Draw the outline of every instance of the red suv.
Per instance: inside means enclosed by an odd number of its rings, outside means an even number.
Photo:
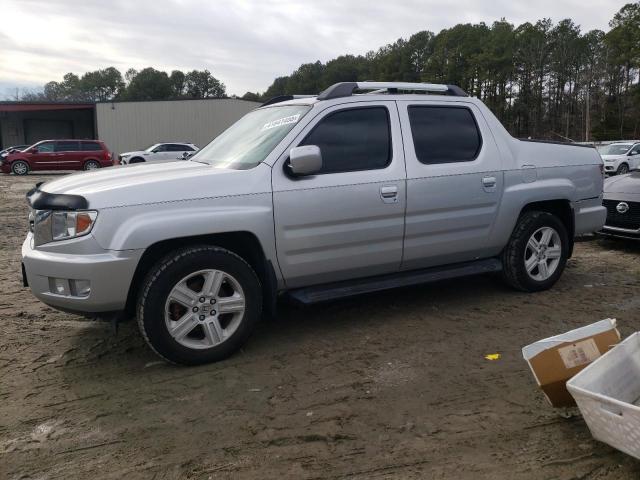
[[[4,173],[13,173],[17,175],[26,175],[29,171],[48,170],[90,170],[114,165],[113,155],[102,141],[96,140],[70,140],[43,140],[22,151],[16,151],[3,158],[0,169]]]

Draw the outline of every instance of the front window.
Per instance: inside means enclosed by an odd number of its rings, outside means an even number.
[[[150,153],[151,152],[158,146],[160,145],[158,144],[153,144],[142,150]]]
[[[625,155],[629,150],[632,144],[615,144],[613,145],[609,145],[602,149],[601,155]]]
[[[311,108],[305,105],[289,105],[258,109],[246,115],[194,155],[190,160],[209,164],[217,168],[250,169],[262,162],[275,147]]]
[[[54,146],[55,146],[54,142],[44,142],[36,144],[33,147],[37,149],[38,153],[50,153],[54,151]]]

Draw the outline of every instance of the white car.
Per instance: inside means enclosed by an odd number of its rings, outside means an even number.
[[[606,173],[613,174],[625,174],[632,170],[636,170],[640,168],[640,142],[629,141],[631,142],[622,142],[610,144],[601,150],[600,154],[604,162],[604,168]]]
[[[119,158],[121,164],[129,164],[147,162],[172,161],[178,159],[188,158],[185,154],[191,155],[200,149],[192,143],[172,142],[170,143],[160,143],[154,144],[143,150],[122,153]]]

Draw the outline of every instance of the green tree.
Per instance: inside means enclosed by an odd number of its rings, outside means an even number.
[[[186,74],[185,81],[186,94],[190,97],[195,98],[215,98],[224,97],[226,92],[226,86],[222,83],[211,74],[210,71],[205,69],[201,71],[194,70]]]
[[[153,68],[149,67],[142,70],[132,78],[123,95],[124,99],[129,100],[163,100],[171,98],[173,92],[171,82],[166,72],[156,70]]]

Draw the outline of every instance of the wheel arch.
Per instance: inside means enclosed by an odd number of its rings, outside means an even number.
[[[129,288],[125,310],[128,316],[134,314],[137,297],[142,285],[142,281],[149,270],[164,256],[175,250],[186,246],[207,245],[224,248],[240,256],[254,269],[261,283],[263,298],[263,311],[266,316],[274,316],[278,288],[276,274],[273,265],[267,257],[261,244],[256,235],[248,231],[234,231],[228,232],[175,238],[159,241],[146,248],[138,263]]]
[[[130,164],[135,163],[143,163],[146,161],[143,157],[139,156],[135,156],[128,160],[129,165]]]
[[[528,203],[522,208],[518,217],[519,218],[525,213],[531,211],[541,211],[549,213],[559,218],[567,230],[567,234],[569,241],[569,247],[568,258],[571,258],[574,246],[575,220],[574,210],[570,201],[566,199],[554,199],[550,200],[538,201]]]

